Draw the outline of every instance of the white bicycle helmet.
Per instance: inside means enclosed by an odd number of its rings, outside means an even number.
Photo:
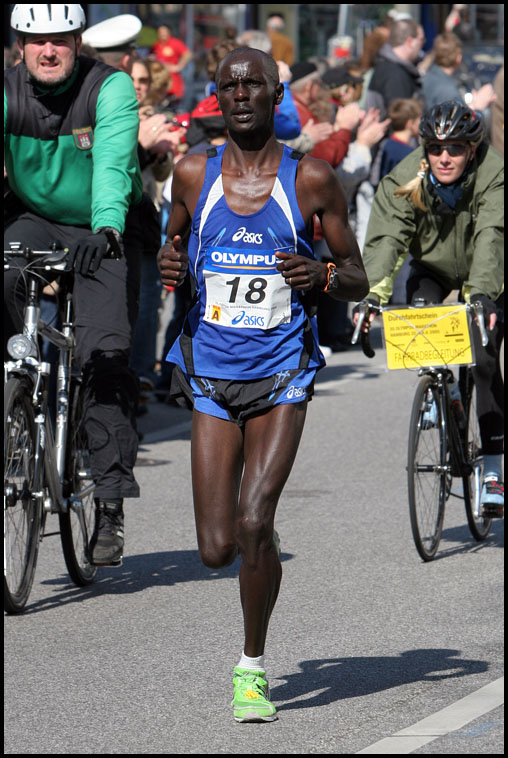
[[[86,26],[86,17],[80,4],[16,4],[11,15],[11,27],[17,35],[38,34],[78,33]]]

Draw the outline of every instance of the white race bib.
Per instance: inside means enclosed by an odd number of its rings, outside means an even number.
[[[218,248],[205,251],[205,262],[203,272],[206,290],[206,304],[204,320],[215,325],[234,328],[252,328],[268,330],[291,321],[291,288],[276,269],[279,262],[273,251],[259,251]]]

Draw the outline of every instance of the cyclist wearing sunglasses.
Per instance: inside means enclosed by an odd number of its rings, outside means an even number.
[[[394,278],[407,257],[409,271],[405,284],[406,303],[422,297],[429,303],[442,302],[452,291],[458,289],[461,300],[482,303],[489,329],[489,345],[482,348],[477,328],[473,330],[477,362],[474,371],[478,397],[478,413],[484,456],[484,476],[482,499],[485,515],[504,516],[504,490],[502,468],[504,414],[504,395],[499,353],[504,334],[504,157],[487,143],[483,119],[459,101],[448,101],[435,106],[423,116],[420,125],[421,145],[384,177],[377,190],[369,220],[363,256],[370,285],[369,300],[378,304],[387,304],[392,294]]]

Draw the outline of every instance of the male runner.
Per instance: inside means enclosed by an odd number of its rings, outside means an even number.
[[[216,568],[228,565],[241,554],[240,588],[245,634],[244,651],[234,673],[234,716],[237,721],[273,721],[276,717],[265,676],[264,651],[268,624],[281,582],[281,567],[274,530],[274,517],[278,501],[295,459],[316,372],[325,363],[317,344],[316,326],[309,302],[311,289],[325,289],[338,299],[357,300],[366,295],[368,284],[357,244],[347,222],[346,199],[333,170],[327,163],[297,154],[277,141],[274,135],[274,109],[284,95],[272,57],[252,48],[240,48],[229,53],[219,65],[216,76],[218,100],[229,132],[229,142],[216,150],[185,157],[175,169],[167,242],[158,254],[163,284],[179,287],[189,267],[197,292],[184,326],[167,359],[177,365],[183,391],[192,397],[194,407],[191,450],[194,503],[199,551],[205,565]],[[336,264],[325,264],[313,259],[311,219],[317,214]],[[190,227],[187,253],[181,240]]]

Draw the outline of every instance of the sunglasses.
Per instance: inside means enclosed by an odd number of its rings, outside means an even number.
[[[465,154],[468,148],[468,144],[443,144],[434,143],[427,145],[427,151],[430,155],[435,156],[439,156],[446,150],[450,157],[454,157],[461,156]]]

